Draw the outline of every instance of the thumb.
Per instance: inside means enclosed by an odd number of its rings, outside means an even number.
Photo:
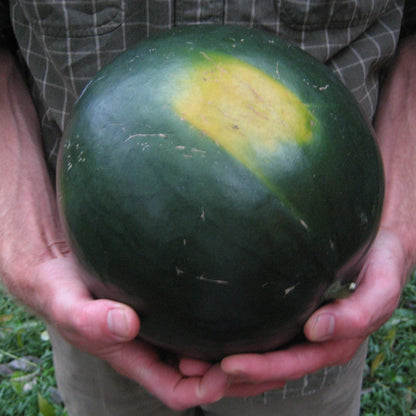
[[[337,300],[317,310],[309,319],[305,325],[304,332],[307,338],[312,341],[323,341],[331,339],[365,337],[376,330],[388,320],[398,304],[405,278],[405,261],[402,246],[396,237],[387,231],[383,231],[377,237],[368,254],[367,259],[358,279],[359,283],[356,290],[350,297]]]
[[[116,342],[126,342],[135,338],[138,334],[140,325],[138,316],[133,309],[126,305],[116,302],[104,299],[100,300],[86,299],[81,300],[76,300],[67,306],[66,310],[67,316],[63,318],[66,321],[65,326],[68,330],[69,335],[76,338],[83,343],[108,344]]]
[[[104,299],[94,300],[80,276],[82,272],[71,259],[61,258],[46,263],[39,267],[37,275],[38,284],[41,288],[38,292],[42,292],[41,299],[36,303],[43,306],[38,308],[43,316],[52,324],[56,326],[61,335],[74,345],[89,352],[117,343],[129,341],[135,338],[139,332],[140,324],[139,318],[132,308],[122,303]]]

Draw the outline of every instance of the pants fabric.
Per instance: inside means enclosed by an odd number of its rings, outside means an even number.
[[[359,416],[362,377],[367,349],[366,343],[362,345],[354,357],[348,364],[337,369],[337,373],[326,383],[322,375],[311,375],[296,382],[291,382],[283,389],[270,391],[259,396],[246,398],[225,398],[216,403],[180,412],[176,412],[168,408],[138,385],[116,373],[107,363],[87,353],[79,351],[61,338],[54,328],[49,329],[54,355],[55,370],[58,387],[70,416],[238,416],[296,416],[300,415],[315,416]],[[320,388],[310,388],[309,384],[322,387]],[[331,367],[323,373],[331,374]]]

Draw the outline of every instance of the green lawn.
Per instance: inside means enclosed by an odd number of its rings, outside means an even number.
[[[362,405],[362,415],[369,416],[405,416],[416,415],[416,273],[405,289],[400,306],[389,321],[376,333],[370,339],[369,351],[367,361],[367,366],[363,388]]]
[[[0,291],[0,416],[52,416],[65,415],[56,387],[51,349],[44,323],[28,313]]]
[[[29,314],[0,291],[0,416],[66,416],[64,408],[56,389],[51,349],[47,334],[43,323]],[[401,304],[391,319],[370,339],[369,350],[362,397],[362,416],[403,416],[416,415],[416,274],[405,289]]]

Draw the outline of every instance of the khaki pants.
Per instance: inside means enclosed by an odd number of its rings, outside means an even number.
[[[293,382],[289,382],[284,389],[271,391],[259,396],[243,399],[225,399],[213,404],[192,409],[182,412],[173,412],[135,383],[117,374],[103,361],[74,348],[62,339],[53,328],[49,328],[54,354],[56,376],[59,389],[67,407],[69,416],[231,416],[359,416],[362,377],[367,348],[366,344],[361,347],[353,359],[345,366],[333,367]]]

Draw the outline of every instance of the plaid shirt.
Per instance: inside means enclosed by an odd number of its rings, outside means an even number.
[[[11,0],[10,5],[11,18],[21,54],[32,74],[35,100],[40,112],[46,151],[52,168],[55,164],[57,151],[62,131],[76,99],[87,83],[102,67],[139,40],[176,25],[205,24],[235,24],[250,27],[260,27],[289,40],[328,65],[353,93],[369,119],[373,118],[377,101],[379,72],[394,53],[400,30],[403,5],[403,0],[130,0],[67,0],[57,1]],[[299,380],[287,383],[284,389],[270,393],[282,398],[296,394],[310,394],[331,384],[354,364],[353,359],[348,365],[328,368]]]
[[[188,0],[67,0],[57,1],[11,0],[10,7],[12,21],[21,52],[34,78],[34,96],[41,114],[45,145],[51,166],[55,166],[57,150],[63,127],[75,101],[86,84],[100,68],[136,42],[159,31],[178,25],[217,23],[260,27],[293,42],[329,66],[353,93],[370,120],[374,114],[378,95],[378,72],[394,53],[400,29],[403,5],[403,0]]]

